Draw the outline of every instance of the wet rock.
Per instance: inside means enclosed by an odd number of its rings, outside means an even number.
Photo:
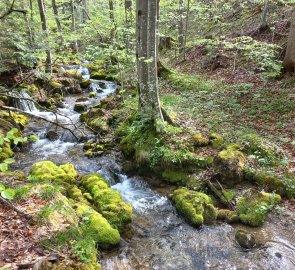
[[[59,136],[57,132],[53,130],[49,130],[46,135],[46,138],[50,140],[50,141],[54,141],[58,139]]]
[[[85,112],[87,109],[87,104],[81,103],[76,103],[74,107],[74,111],[79,112],[77,113]]]
[[[256,241],[254,235],[244,230],[240,229],[238,230],[237,230],[235,235],[235,239],[241,247],[248,249],[255,247],[256,243]]]
[[[91,92],[87,95],[91,98],[93,98],[97,96],[97,92]]]
[[[87,97],[81,97],[77,99],[76,102],[85,102],[89,100]]]

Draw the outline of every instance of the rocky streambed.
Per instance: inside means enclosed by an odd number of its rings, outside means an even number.
[[[120,192],[124,200],[133,206],[133,221],[129,231],[123,235],[119,247],[109,252],[102,253],[99,260],[103,269],[186,269],[295,269],[295,263],[295,222],[294,213],[283,206],[277,208],[261,228],[250,228],[240,225],[232,226],[222,222],[197,229],[187,224],[182,217],[178,215],[174,207],[168,198],[165,186],[159,189],[150,186],[144,178],[127,176],[122,169],[121,164],[122,160],[119,153],[111,152],[99,157],[87,158],[83,149],[83,144],[76,141],[70,133],[59,129],[41,120],[32,120],[26,129],[26,132],[34,132],[40,136],[40,140],[32,144],[29,149],[16,153],[16,162],[14,169],[21,169],[27,172],[32,164],[44,160],[49,160],[57,164],[72,163],[80,174],[99,173],[105,176],[112,188]],[[29,106],[24,108],[32,113],[54,121],[59,121],[68,125],[71,129],[75,130],[75,125],[80,125],[80,114],[74,110],[76,100],[82,97],[81,95],[70,95],[65,97],[63,108],[58,109],[59,116],[51,112],[42,112]],[[115,83],[91,80],[91,92],[97,92],[91,103],[85,102],[86,106],[91,106],[92,102],[97,102],[102,98],[114,93],[116,89]],[[253,248],[249,249],[242,248],[235,240],[235,233],[238,228],[245,228],[253,234],[256,242]],[[73,66],[83,75],[88,79],[89,73],[86,68]],[[50,137],[46,136],[50,130],[55,130],[56,136]],[[104,90],[99,86],[100,82],[104,84]],[[89,137],[91,132],[85,131]]]

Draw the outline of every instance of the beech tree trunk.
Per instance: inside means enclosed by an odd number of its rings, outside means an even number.
[[[163,121],[163,118],[160,106],[158,87],[157,66],[157,54],[158,48],[157,39],[157,17],[159,5],[159,0],[137,0],[136,3],[137,29],[137,50],[136,54],[137,58],[138,78],[139,86],[139,111],[144,118],[149,118],[155,120],[159,120]]]
[[[178,49],[180,56],[184,51],[184,30],[183,19],[184,9],[183,4],[184,6],[183,0],[179,0],[178,20],[178,45],[179,51]]]
[[[72,19],[72,30],[75,34],[76,35],[76,25],[75,10],[75,5],[73,0],[71,2],[71,11],[72,15],[71,13],[72,17],[71,15]],[[78,51],[78,42],[76,36],[74,42],[73,47],[73,48],[77,53]]]
[[[38,0],[38,4],[41,21],[42,25],[42,29],[46,36],[47,41],[46,56],[46,62],[45,71],[49,73],[51,73],[52,69],[52,58],[50,46],[49,41],[48,29],[46,16],[44,4],[43,0]]]
[[[284,66],[286,71],[289,72],[295,72],[295,9],[292,14],[291,25],[288,40],[286,54],[283,63]]]
[[[132,0],[125,0],[125,25],[127,30],[131,29],[132,25]],[[132,47],[130,43],[130,34],[128,31],[125,35],[125,40],[127,52],[132,48]]]

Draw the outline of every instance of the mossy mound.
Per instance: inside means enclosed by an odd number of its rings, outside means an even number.
[[[101,175],[97,174],[89,174],[91,175],[86,175],[81,178],[80,185],[82,189],[91,194],[94,204],[97,209],[109,222],[112,226],[121,230],[129,223],[132,221],[132,209],[131,205],[123,201],[122,200],[120,193],[110,188],[106,181]]]
[[[194,226],[200,226],[203,224],[212,224],[216,220],[217,216],[217,211],[213,205],[211,198],[207,195],[203,193],[189,190],[185,188],[182,188],[175,190],[171,197],[172,200],[175,204],[176,208],[184,217],[188,222]]]
[[[90,86],[91,82],[90,80],[82,80],[80,84],[80,85],[82,89],[86,89]]]
[[[85,229],[90,231],[94,233],[92,233],[93,238],[98,245],[103,248],[107,248],[111,246],[117,245],[120,241],[120,236],[119,231],[111,226],[107,219],[90,207],[88,205],[78,204],[77,207],[77,212],[78,216],[83,217],[86,222],[82,225],[86,228]]]
[[[93,98],[97,96],[97,92],[89,92],[88,96],[91,98]]]
[[[77,113],[85,112],[87,109],[87,104],[83,103],[75,103],[74,107],[74,111],[79,112]]]
[[[209,144],[209,140],[205,137],[199,132],[195,133],[192,137],[192,139],[193,145],[197,147],[206,146]]]
[[[63,76],[76,79],[80,81],[84,80],[83,79],[83,77],[79,71],[75,70],[67,70],[63,72]]]
[[[250,193],[238,198],[236,207],[237,213],[242,223],[252,226],[260,226],[264,224],[266,214],[276,205],[281,201],[280,195],[273,193],[259,192],[261,193]]]
[[[48,161],[42,161],[32,165],[30,169],[30,174],[28,178],[30,181],[37,182],[54,181],[52,182],[62,183],[66,182],[67,183],[73,183],[78,175],[78,174],[73,165],[68,163],[58,166],[53,163],[54,162]]]
[[[243,153],[230,145],[226,149],[219,152],[217,156],[214,160],[214,167],[216,172],[220,177],[221,182],[228,185],[229,186],[231,186],[243,180],[243,170],[245,166],[246,159]]]
[[[108,117],[103,109],[97,108],[91,108],[88,112],[81,114],[80,120],[84,122],[95,131],[99,133],[106,133],[109,129],[108,121],[109,123]]]
[[[228,223],[235,223],[239,222],[240,219],[239,218],[236,212],[226,209],[219,209],[217,215],[217,219],[224,220]]]
[[[189,178],[187,173],[181,170],[167,170],[169,169],[162,171],[162,177],[165,181],[173,183],[185,183],[187,182]]]
[[[105,70],[101,69],[102,70],[99,70],[91,72],[90,77],[92,79],[101,80],[105,80],[109,79],[109,75],[107,74]]]
[[[212,147],[216,149],[221,147],[224,143],[224,140],[222,136],[216,133],[211,133],[209,137],[209,142],[211,146],[212,144]]]
[[[236,242],[237,241],[241,247],[248,249],[255,247],[256,243],[255,237],[250,233],[244,230],[238,229],[235,235]]]
[[[14,153],[11,148],[10,143],[6,142],[0,147],[0,162],[13,156],[14,154]]]

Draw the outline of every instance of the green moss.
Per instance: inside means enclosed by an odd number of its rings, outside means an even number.
[[[92,63],[86,64],[85,66],[92,71],[97,71],[103,69],[105,69],[107,64],[108,63],[104,60],[97,60]]]
[[[81,81],[80,85],[82,89],[87,89],[91,83],[91,81],[89,80],[82,80],[82,83]]]
[[[209,140],[210,145],[212,145],[212,147],[216,149],[221,147],[224,143],[224,140],[222,136],[216,133],[212,133],[211,135],[210,133]]]
[[[71,187],[67,189],[67,193],[68,197],[74,200],[82,203],[87,205],[89,204],[87,200],[82,193],[82,191],[75,185],[71,186]]]
[[[258,193],[253,194],[249,193],[243,196],[238,198],[237,205],[236,204],[237,213],[241,221],[246,224],[252,226],[259,226],[263,225],[265,218],[266,214],[277,204],[281,201],[281,197],[277,194],[273,194],[262,192]]]
[[[75,181],[75,179],[78,175],[72,164],[66,164],[59,166],[55,165],[53,162],[49,161],[42,161],[37,163],[33,164],[30,170],[30,174],[28,178],[30,181],[39,182],[51,181],[59,183],[68,182],[66,183],[71,183]]]
[[[95,211],[90,207],[86,205],[81,204],[77,204],[77,214],[83,218],[85,222],[83,226],[86,230],[90,230],[92,233],[93,240],[101,247],[105,248],[111,246],[117,245],[120,241],[120,235],[117,229],[114,229],[104,217],[99,213]]]
[[[192,141],[194,145],[198,147],[203,146],[207,146],[209,142],[209,140],[203,136],[200,132],[195,133],[192,137]]]
[[[219,209],[217,215],[217,219],[224,220],[228,223],[234,223],[239,222],[239,218],[236,212],[228,210],[229,209]]]
[[[61,88],[64,86],[62,84],[56,81],[51,81],[49,82],[50,86],[52,86],[54,88]]]
[[[63,72],[63,75],[66,77],[77,79],[81,81],[83,80],[83,78],[81,74],[76,70],[67,70]]]
[[[222,182],[231,186],[236,183],[240,182],[243,178],[243,170],[245,166],[246,159],[243,153],[238,150],[234,148],[229,147],[228,149],[222,150],[214,160],[214,167],[216,172],[220,175],[221,179]]]
[[[91,98],[93,98],[97,96],[97,92],[89,92],[88,96]]]
[[[188,180],[188,174],[181,170],[167,170],[169,169],[162,171],[162,175],[163,179],[169,182],[174,183],[186,183]]]
[[[199,192],[192,191],[185,188],[180,188],[173,193],[171,197],[172,200],[175,204],[176,208],[184,217],[189,223],[195,226],[199,226],[203,224],[203,223],[208,224],[212,224],[216,220],[217,216],[217,211],[213,205],[210,197],[203,193]]]
[[[109,77],[108,76],[105,70],[101,69],[102,70],[99,70],[91,72],[90,77],[92,79],[101,80],[105,80]]]
[[[87,109],[87,105],[82,103],[75,103],[74,107],[74,111],[79,112],[77,113],[85,112]]]
[[[109,221],[112,226],[121,230],[129,223],[132,221],[132,209],[131,205],[123,201],[122,200],[120,193],[110,188],[103,177],[98,174],[90,174],[82,177],[80,183],[83,188],[90,194],[93,199],[93,202],[99,212]]]
[[[14,154],[14,153],[11,148],[10,143],[6,142],[5,142],[1,148],[0,146],[0,161],[2,161],[13,156]]]

